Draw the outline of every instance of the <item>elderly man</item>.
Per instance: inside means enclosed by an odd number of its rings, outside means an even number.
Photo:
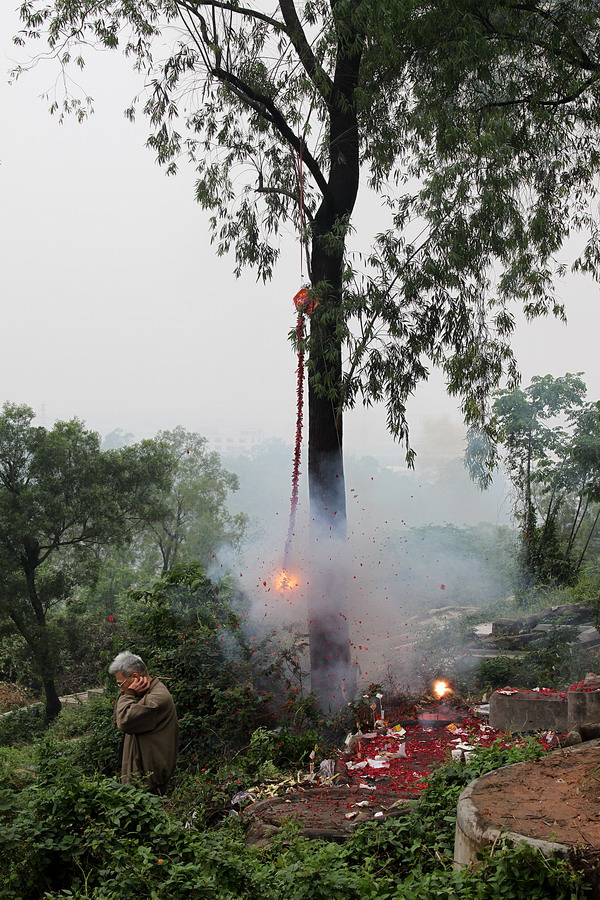
[[[109,666],[109,673],[115,676],[120,692],[115,703],[114,720],[117,728],[125,734],[123,749],[121,782],[132,781],[135,775],[141,775],[149,789],[158,794],[164,794],[175,767],[178,749],[178,720],[172,696],[158,678],[149,676],[146,666],[140,657],[126,651],[119,654]]]

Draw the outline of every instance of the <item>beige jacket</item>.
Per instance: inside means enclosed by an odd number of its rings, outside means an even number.
[[[117,697],[114,709],[114,720],[118,729],[125,733],[122,766],[122,783],[131,781],[134,773],[144,774],[147,787],[159,793],[163,793],[174,770],[177,758],[179,733],[177,716],[172,696],[164,685],[157,678],[153,678],[147,692],[141,696],[131,690],[126,690]]]

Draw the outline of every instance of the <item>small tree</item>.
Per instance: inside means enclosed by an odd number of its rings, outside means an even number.
[[[47,716],[52,718],[61,709],[55,685],[55,662],[47,622],[47,613],[52,606],[68,598],[75,586],[89,582],[94,576],[96,563],[95,548],[125,542],[141,523],[161,514],[161,494],[169,485],[172,473],[171,455],[160,443],[150,441],[117,450],[101,452],[99,435],[85,429],[80,421],[57,422],[51,430],[33,425],[34,413],[29,407],[6,403],[0,416],[0,605],[26,642],[45,691]]]

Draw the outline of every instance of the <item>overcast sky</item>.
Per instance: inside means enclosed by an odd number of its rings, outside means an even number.
[[[295,321],[291,299],[300,286],[299,255],[295,236],[290,233],[274,281],[257,285],[251,272],[238,282],[232,274],[232,258],[217,258],[209,242],[207,216],[193,201],[193,173],[184,167],[176,178],[167,178],[145,146],[146,124],[142,117],[132,126],[122,115],[140,85],[126,61],[114,53],[90,54],[80,82],[94,98],[95,114],[82,126],[71,120],[62,125],[48,113],[49,100],[40,99],[41,92],[53,88],[56,70],[51,63],[42,64],[9,88],[6,75],[1,85],[2,135],[0,141],[2,337],[0,360],[0,399],[31,404],[48,426],[56,419],[77,416],[104,435],[118,426],[140,438],[179,424],[202,433],[250,428],[293,441],[296,361],[286,336]],[[514,342],[526,384],[533,374],[584,371],[592,400],[600,397],[600,368],[597,363],[598,286],[581,277],[567,279],[559,290],[568,308],[569,326],[549,320],[521,326]],[[462,442],[456,401],[445,399],[439,377],[419,391],[410,411],[417,451],[422,448],[440,422],[448,424],[448,455]],[[347,417],[346,448],[349,453],[373,454],[387,442],[383,411],[356,411]],[[27,55],[11,45],[10,36],[18,26],[8,2],[0,10],[3,71]]]

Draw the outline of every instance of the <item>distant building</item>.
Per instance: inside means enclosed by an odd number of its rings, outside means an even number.
[[[205,434],[208,444],[208,449],[212,451],[216,451],[222,455],[238,455],[251,452],[257,446],[265,441],[265,433],[260,430],[241,430],[238,432],[214,432]]]

